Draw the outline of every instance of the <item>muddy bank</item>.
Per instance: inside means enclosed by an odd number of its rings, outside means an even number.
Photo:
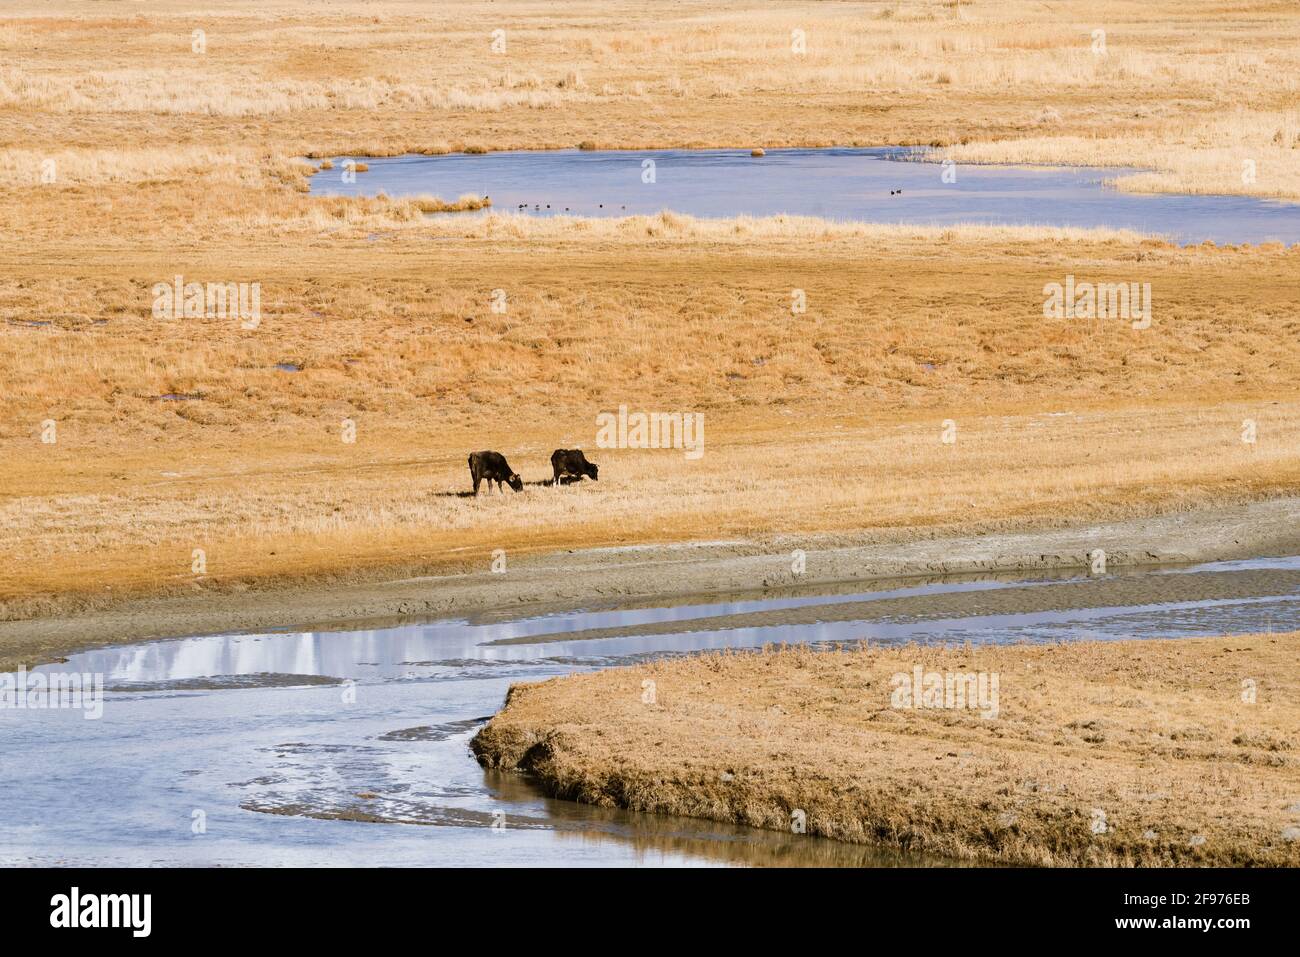
[[[1285,498],[1232,507],[1126,520],[1088,527],[1033,529],[1018,532],[956,537],[928,528],[924,538],[897,541],[898,532],[827,536],[775,537],[759,541],[714,542],[568,551],[510,561],[506,574],[483,573],[415,578],[389,582],[212,594],[199,591],[188,597],[130,601],[94,613],[0,622],[0,670],[35,664],[90,647],[168,637],[256,630],[324,628],[345,623],[391,623],[405,619],[509,613],[526,603],[534,613],[612,601],[654,600],[711,594],[762,594],[793,587],[922,575],[1086,568],[1095,549],[1105,549],[1108,568],[1300,553],[1300,498]],[[805,552],[805,571],[797,576],[790,570],[795,549]]]
[[[788,651],[709,654],[512,686],[505,708],[474,739],[471,746],[485,767],[527,772],[552,796],[609,807],[695,817],[975,861],[1058,866],[1300,866],[1300,668],[1300,632],[1226,638],[943,649],[915,646],[815,653],[800,645]],[[977,676],[968,700],[954,695],[943,679],[951,674]],[[937,698],[921,690],[932,675],[941,676]]]
[[[537,632],[490,641],[489,646],[524,645],[742,630],[785,629],[807,625],[836,623],[873,624],[905,621],[911,623],[980,618],[1057,614],[1079,627],[1082,623],[1068,613],[1104,609],[1127,614],[1143,608],[1184,608],[1205,615],[1213,603],[1277,602],[1281,596],[1300,594],[1300,563],[1296,568],[1242,569],[1200,572],[1194,575],[1123,575],[1058,582],[1045,589],[1041,582],[986,590],[959,590],[940,592],[920,589],[911,594],[898,594],[908,588],[790,607],[688,617],[608,627]],[[1136,639],[1147,635],[1125,634]]]

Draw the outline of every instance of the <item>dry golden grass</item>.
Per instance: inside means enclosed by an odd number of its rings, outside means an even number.
[[[1056,128],[1051,134],[1007,140],[954,145],[926,156],[932,162],[951,157],[955,162],[1151,167],[1155,170],[1115,176],[1111,184],[1122,191],[1252,195],[1300,199],[1300,111],[1278,112],[1250,112],[1239,110],[1229,116],[1199,123],[1156,148],[1149,134],[1106,137],[1069,135]]]
[[[464,194],[455,201],[449,202],[435,196],[426,196],[412,197],[411,200],[421,212],[426,213],[460,212],[482,210],[491,206],[490,198],[470,194]]]
[[[0,522],[9,545],[0,559],[0,592],[13,616],[75,594],[78,600],[192,587],[191,550],[206,549],[208,586],[411,568],[475,567],[493,547],[519,552],[594,544],[943,526],[963,529],[1114,516],[1285,493],[1300,485],[1297,327],[1284,294],[1295,285],[1296,250],[1183,250],[1119,239],[1026,243],[1005,232],[829,226],[812,221],[703,223],[679,217],[562,223],[511,217],[428,221],[416,210],[372,243],[373,217],[412,205],[326,200],[316,209],[347,209],[333,238],[285,244],[272,228],[261,243],[202,244],[179,252],[143,239],[79,258],[78,279],[50,254],[12,252],[1,260],[0,380],[10,382],[0,427]],[[548,478],[551,448],[584,447],[603,467],[600,485],[472,502],[445,494],[468,488],[467,451],[497,447],[529,481]],[[1069,274],[1152,282],[1155,320],[1143,331],[1121,321],[1044,321],[1042,285]],[[263,322],[249,331],[236,320],[153,320],[149,287],[173,274],[262,282]],[[596,451],[595,414],[618,408],[706,413],[706,453],[697,463],[673,451]],[[790,466],[813,456],[835,464],[812,475]],[[790,315],[790,289],[806,289],[808,313]],[[491,312],[492,289],[508,289],[508,313]],[[957,423],[956,444],[939,441],[943,419]],[[1258,424],[1256,444],[1240,441],[1245,418]],[[357,423],[357,443],[341,442],[344,419]],[[42,443],[43,422],[53,419],[58,442]]]
[[[1178,250],[1121,233],[842,225],[793,218],[705,222],[671,214],[604,221],[428,216],[430,210],[475,209],[478,198],[341,199],[306,195],[311,158],[507,148],[967,142],[967,147],[1032,136],[1015,159],[1161,162],[1163,185],[1210,182],[1238,148],[1263,149],[1258,191],[1287,195],[1270,171],[1291,169],[1297,18],[1286,3],[1232,3],[1189,19],[1178,4],[1086,3],[1062,10],[1034,3],[682,4],[666,9],[628,3],[460,3],[431,10],[425,3],[165,2],[141,8],[57,0],[40,9],[0,3],[0,230],[19,238],[0,252],[0,595],[9,616],[102,596],[192,587],[191,549],[209,551],[209,585],[475,563],[482,548],[541,549],[626,541],[919,526],[990,527],[1228,501],[1296,489],[1296,251]],[[600,486],[474,503],[435,494],[465,488],[467,451],[497,446],[531,479],[544,477],[551,448],[593,446],[595,413],[618,407],[706,412],[708,453],[696,464],[666,453],[592,453],[606,466]],[[1076,277],[1153,283],[1155,326],[1043,321],[1042,285]],[[228,320],[152,320],[150,288],[173,278],[261,284],[263,320],[255,331]],[[802,477],[786,463],[830,449],[843,467],[833,476]],[[1090,31],[1108,29],[1109,57],[1092,56]],[[1239,442],[1242,418],[1260,421],[1259,444]],[[956,447],[936,441],[944,418],[960,424]],[[808,292],[808,313],[790,314],[791,290]],[[358,443],[339,442],[342,420],[357,422]],[[807,55],[790,52],[794,28],[806,30]],[[488,307],[496,288],[510,297],[505,316]],[[507,30],[507,54],[490,51],[495,28]],[[46,420],[56,422],[58,442],[40,442]]]
[[[513,686],[504,708],[472,743],[485,765],[532,772],[551,795],[601,805],[713,819],[772,829],[790,829],[795,810],[805,812],[807,834],[976,860],[1055,866],[1300,865],[1300,673],[1296,668],[1300,632],[1207,639],[945,649],[911,646],[814,653],[803,646],[777,651],[711,654]],[[971,709],[894,707],[894,675],[931,672],[998,675],[997,716]],[[1247,680],[1254,682],[1254,703],[1244,700]]]
[[[1295,198],[1300,16],[1288,0],[1240,0],[1190,11],[1174,0],[1143,3],[1103,0],[1061,6],[1022,0],[954,4],[929,0],[853,4],[694,2],[648,8],[631,2],[569,4],[560,18],[551,4],[463,2],[430,7],[418,2],[312,4],[301,0],[247,6],[228,0],[166,0],[143,9],[120,9],[82,0],[54,0],[37,15],[18,3],[0,5],[0,112],[25,121],[9,137],[13,148],[86,152],[122,149],[124,140],[165,140],[184,150],[205,144],[259,148],[271,157],[559,146],[789,145],[954,143],[965,158],[1157,166],[1159,174],[1131,181],[1128,188],[1225,190]],[[1257,182],[1240,181],[1244,159],[1258,162]],[[492,48],[496,30],[504,30],[505,47]]]
[[[365,247],[245,248],[239,258],[264,279],[264,323],[250,333],[233,320],[149,320],[146,271],[156,260],[152,249],[105,253],[91,282],[65,282],[60,265],[0,267],[0,283],[15,306],[1,329],[0,375],[17,384],[5,398],[0,531],[10,543],[0,567],[0,589],[14,611],[60,593],[188,588],[192,548],[208,551],[208,584],[478,562],[494,547],[522,551],[623,542],[904,527],[1005,527],[1018,521],[1083,520],[1292,492],[1300,485],[1296,321],[1270,294],[1295,267],[1296,252],[1203,252],[1116,243],[1054,246],[1052,255],[1023,256],[1023,247],[957,239],[948,258],[922,239],[806,243],[677,241],[622,243],[598,237],[593,242],[549,239],[546,260],[481,241],[442,241],[437,251],[386,249],[386,280],[375,281]],[[1143,331],[1118,321],[1051,321],[1041,318],[1041,285],[1071,269],[1106,278],[1139,272],[1153,282],[1157,318]],[[464,455],[480,446],[503,450],[529,482],[548,478],[550,449],[583,446],[603,468],[600,484],[469,503],[449,494],[469,487]],[[595,415],[618,408],[706,413],[706,453],[695,463],[675,451],[595,450]],[[65,310],[51,326],[12,325],[41,303],[60,297]],[[809,313],[790,317],[788,295],[795,281],[809,292]],[[489,293],[500,281],[511,291],[507,315],[491,313]],[[198,278],[219,267],[199,255],[174,267]],[[939,441],[945,418],[958,426],[954,446]],[[44,420],[56,420],[57,443],[41,443]],[[1258,442],[1241,441],[1245,419],[1257,421]],[[343,420],[355,421],[358,441],[342,443]],[[474,260],[474,273],[456,273],[455,260]],[[829,469],[791,468],[811,457]],[[434,286],[428,272],[456,278]]]
[[[593,423],[576,417],[557,426],[483,429],[456,425],[416,443],[390,427],[371,435],[363,415],[357,446],[343,446],[327,425],[298,436],[287,430],[274,443],[226,440],[210,447],[187,444],[89,457],[70,435],[67,449],[1,472],[10,493],[0,504],[0,523],[11,537],[0,574],[10,616],[39,611],[60,594],[85,600],[212,587],[348,574],[373,577],[387,571],[482,570],[497,547],[514,557],[567,547],[870,530],[885,539],[945,530],[972,531],[1130,516],[1241,501],[1295,488],[1300,478],[1300,443],[1270,438],[1254,449],[1239,442],[1244,412],[1257,415],[1262,436],[1286,434],[1298,410],[1295,402],[1267,409],[1158,407],[1142,413],[962,418],[956,447],[942,445],[938,417],[875,423],[770,416],[762,427],[730,417],[707,428],[705,456],[687,463],[680,452],[592,450]],[[519,495],[459,498],[470,486],[464,451],[480,444],[503,449],[528,483],[549,479],[550,449],[585,445],[602,470],[601,483],[554,490],[534,484]],[[829,457],[842,475],[813,478],[788,464],[812,456]],[[206,551],[206,576],[197,576],[191,566],[194,547]]]

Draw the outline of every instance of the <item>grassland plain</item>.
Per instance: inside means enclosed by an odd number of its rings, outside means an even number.
[[[45,327],[5,324],[6,419],[3,516],[7,539],[0,579],[15,612],[44,597],[149,591],[402,565],[486,562],[490,552],[783,532],[1001,524],[1068,517],[1085,520],[1286,494],[1300,481],[1300,438],[1296,428],[1296,252],[1191,252],[1078,239],[1028,254],[1021,244],[970,239],[891,241],[701,241],[685,240],[603,237],[547,240],[547,256],[481,239],[443,237],[439,242],[336,240],[327,247],[225,244],[219,252],[171,252],[168,262],[186,276],[219,271],[227,258],[262,259],[263,322],[251,332],[234,320],[158,322],[145,315],[148,272],[164,251],[141,246],[81,255],[83,278],[69,283],[62,261],[11,253],[0,262],[0,280],[20,303],[58,298],[65,311]],[[1149,330],[1123,323],[1044,320],[1041,287],[1071,271],[1126,279],[1136,268],[1152,283],[1157,315]],[[499,447],[530,482],[548,477],[550,449],[586,446],[604,467],[599,485],[469,502],[466,451]],[[696,462],[673,450],[594,450],[596,413],[620,406],[706,413],[706,454]],[[512,290],[508,314],[492,314],[488,294],[500,281]],[[809,293],[809,312],[791,317],[788,296],[795,285]],[[41,442],[42,422],[57,422],[57,442]],[[192,571],[193,549],[206,550],[205,575]],[[1244,421],[1256,422],[1256,442],[1242,442]],[[344,421],[356,423],[357,441],[343,442]],[[943,442],[944,420],[955,423],[955,442]]]
[[[1277,247],[1179,249],[1128,234],[1068,230],[880,227],[791,219],[703,222],[671,214],[605,222],[425,216],[440,199],[327,199],[306,194],[307,156],[575,146],[761,146],[946,142],[961,160],[1081,161],[1153,167],[1133,189],[1216,189],[1285,198],[1295,186],[1297,13],[1290,3],[1227,3],[1189,15],[1176,3],[679,4],[668,10],[635,4],[548,4],[276,3],[159,2],[142,8],[58,0],[40,9],[0,3],[0,266],[0,608],[10,621],[142,597],[479,568],[498,547],[517,559],[571,547],[781,534],[1003,529],[1222,505],[1294,492],[1300,475],[1296,333],[1300,252]],[[595,413],[619,407],[706,412],[708,453],[696,463],[666,452],[602,450],[600,486],[465,501],[467,451],[499,447],[531,482],[544,477],[551,448],[593,446]],[[1066,279],[1151,282],[1154,324],[1043,320],[1043,285]],[[260,283],[263,319],[254,330],[229,320],[155,320],[151,287],[179,275],[195,281]],[[789,465],[816,456],[835,467],[810,474]],[[792,290],[805,290],[809,311],[791,315]],[[495,288],[509,292],[506,314],[489,309]],[[939,440],[944,419],[956,425],[955,443]],[[1257,423],[1257,442],[1241,441],[1246,419]]]
[[[1228,638],[947,648],[858,646],[820,653],[798,646],[751,653],[715,653],[513,686],[505,707],[471,743],[485,766],[531,772],[551,795],[597,804],[790,830],[797,818],[807,834],[988,862],[1071,866],[1300,865],[1300,764],[1295,760],[1300,634],[1293,632]],[[913,685],[916,668],[924,675],[984,676],[986,690],[996,688],[996,711],[974,707],[913,707],[926,699],[897,695]]]

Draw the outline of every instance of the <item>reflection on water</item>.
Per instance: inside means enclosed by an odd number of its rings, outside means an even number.
[[[106,689],[102,720],[85,720],[79,711],[0,711],[0,750],[5,756],[6,800],[0,808],[0,863],[233,864],[684,864],[930,865],[941,861],[793,835],[597,808],[548,799],[521,777],[483,773],[466,747],[477,727],[498,708],[510,683],[713,647],[755,647],[779,641],[1006,641],[1229,633],[1300,628],[1300,561],[1290,558],[1127,573],[1094,579],[1043,575],[1030,581],[985,576],[901,582],[866,591],[862,585],[697,599],[667,608],[632,604],[508,620],[499,615],[362,630],[198,637],[89,651],[38,671],[102,672]]]
[[[579,151],[524,151],[367,159],[369,170],[345,182],[345,157],[311,177],[312,191],[329,195],[434,194],[447,199],[470,193],[491,198],[493,211],[542,216],[564,215],[598,217],[653,214],[665,209],[707,218],[786,214],[816,216],[833,220],[936,225],[967,223],[1124,228],[1165,235],[1180,243],[1300,242],[1300,204],[1231,196],[1120,193],[1104,183],[1133,170],[961,165],[953,182],[943,183],[939,164],[903,161],[910,151],[893,148],[776,149],[757,159],[746,150]],[[648,159],[654,162],[653,182],[642,181]]]

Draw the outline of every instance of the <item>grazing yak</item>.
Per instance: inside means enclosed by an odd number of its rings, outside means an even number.
[[[598,466],[587,461],[581,450],[572,450],[558,449],[553,452],[551,459],[554,474],[553,485],[558,486],[562,477],[571,476],[578,480],[587,475],[594,480],[598,480]]]
[[[523,485],[522,478],[511,469],[503,455],[494,451],[480,451],[469,454],[468,462],[472,477],[474,494],[478,495],[480,481],[487,479],[489,492],[494,481],[499,492],[503,491],[501,487],[503,482],[507,484],[516,492],[522,491]]]

